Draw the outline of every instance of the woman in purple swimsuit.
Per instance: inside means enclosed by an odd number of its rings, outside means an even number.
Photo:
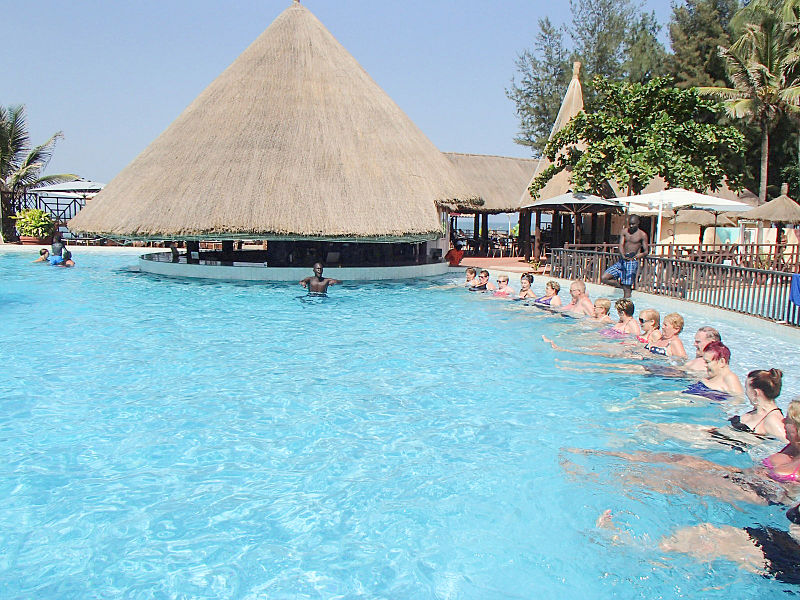
[[[562,303],[558,295],[560,288],[560,284],[552,279],[546,284],[545,295],[536,299],[535,302],[541,304],[554,308],[561,307]]]

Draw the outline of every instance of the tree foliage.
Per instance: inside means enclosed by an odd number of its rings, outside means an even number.
[[[672,16],[669,25],[669,34],[673,53],[668,60],[668,71],[675,80],[678,87],[724,86],[728,84],[724,60],[716,53],[719,46],[729,46],[731,42],[731,20],[739,5],[738,0],[686,0],[679,4],[673,4]]]
[[[508,97],[514,102],[520,123],[519,132],[514,141],[532,148],[534,155],[541,155],[569,82],[570,62],[577,60],[582,62],[582,80],[589,81],[597,75],[616,80],[623,79],[642,82],[664,73],[666,53],[658,38],[660,27],[653,14],[640,12],[631,0],[570,0],[573,18],[567,28],[554,26],[548,19],[539,20],[539,30],[532,49],[521,52],[516,62],[518,76],[506,92]],[[590,106],[595,93],[589,85],[584,88],[585,103]],[[570,46],[565,41],[566,32],[574,43]]]
[[[728,48],[719,46],[719,56],[724,60],[732,87],[711,86],[700,88],[700,93],[721,99],[725,109],[730,116],[737,119],[746,119],[758,125],[761,135],[759,194],[761,202],[766,201],[769,166],[770,131],[783,115],[800,122],[800,83],[797,78],[799,61],[797,29],[798,0],[755,0],[734,16],[732,27],[742,35]]]
[[[32,146],[27,127],[24,107],[19,105],[7,107],[0,106],[0,220],[2,227],[0,234],[8,235],[13,229],[10,220],[14,200],[29,190],[48,184],[74,180],[76,176],[72,174],[63,174],[43,175],[49,162],[57,140],[64,136],[61,132],[57,132],[42,145]]]
[[[546,145],[545,155],[554,163],[533,180],[530,190],[534,199],[550,178],[563,169],[570,169],[575,191],[601,192],[607,181],[614,181],[629,194],[638,193],[657,175],[662,176],[670,187],[680,187],[697,190],[716,189],[725,177],[734,188],[738,186],[738,174],[726,171],[727,157],[742,153],[743,136],[734,127],[718,125],[715,120],[719,109],[715,103],[701,98],[695,90],[682,90],[674,87],[669,78],[656,78],[647,83],[615,83],[599,77],[593,82],[598,93],[595,110],[578,114]]]
[[[510,88],[506,90],[507,96],[515,103],[517,115],[520,121],[519,134],[513,139],[518,144],[531,147],[533,154],[539,156],[546,145],[552,124],[556,118],[563,95],[569,83],[570,71],[567,51],[564,45],[564,27],[554,27],[549,18],[539,20],[539,29],[533,50],[525,50],[517,57],[516,64],[519,75],[519,82],[513,79]]]

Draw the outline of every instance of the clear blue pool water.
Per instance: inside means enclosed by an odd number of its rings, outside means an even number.
[[[755,598],[774,597],[798,589],[742,571],[721,560],[709,565],[659,552],[655,541],[677,527],[707,521],[745,526],[760,523],[786,528],[781,508],[731,505],[685,493],[664,496],[646,489],[614,486],[613,473],[623,465],[600,457],[582,461],[588,476],[576,478],[564,472],[565,447],[686,451],[744,467],[753,458],[721,449],[699,450],[641,435],[643,424],[664,421],[720,423],[725,410],[703,404],[658,406],[637,401],[643,393],[680,389],[676,381],[612,374],[587,374],[558,368],[581,357],[557,355],[540,341],[542,333],[564,339],[575,326],[516,304],[493,300],[450,286],[461,277],[334,287],[326,301],[307,301],[298,285],[175,281],[134,272],[135,256],[76,254],[79,267],[69,270],[29,264],[33,253],[0,253],[0,311],[3,361],[0,377],[0,597],[5,598]],[[789,371],[784,403],[798,390],[791,340],[773,340],[768,347],[753,344],[759,334],[723,317],[719,319],[739,372],[774,365]],[[593,526],[598,515],[609,507],[628,525],[636,542],[618,545]],[[687,313],[686,346],[701,320]]]

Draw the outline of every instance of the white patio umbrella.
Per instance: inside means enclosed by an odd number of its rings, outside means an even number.
[[[622,204],[651,205],[658,208],[657,233],[656,241],[661,240],[661,220],[664,209],[689,208],[696,208],[705,210],[722,212],[727,211],[746,211],[753,207],[745,203],[699,193],[681,188],[672,188],[665,190],[648,194],[640,194],[616,199]]]

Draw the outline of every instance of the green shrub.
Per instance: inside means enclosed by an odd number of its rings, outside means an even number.
[[[54,233],[56,226],[55,222],[51,216],[44,211],[37,209],[24,209],[12,218],[16,220],[16,227],[17,231],[20,236],[28,236],[40,238],[48,238]]]

